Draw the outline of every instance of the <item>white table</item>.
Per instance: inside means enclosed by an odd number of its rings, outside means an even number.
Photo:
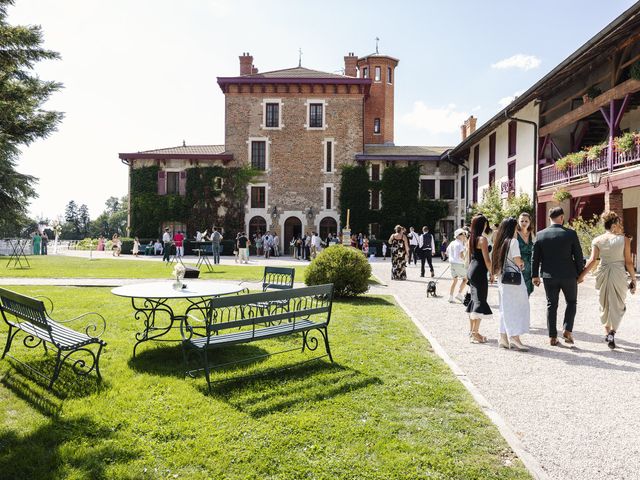
[[[235,284],[216,281],[194,280],[185,281],[186,288],[178,290],[173,288],[174,280],[126,285],[111,289],[114,295],[131,298],[132,307],[135,311],[134,317],[138,320],[143,319],[144,325],[144,331],[136,333],[136,342],[133,352],[134,358],[137,346],[141,343],[152,340],[161,341],[176,341],[162,338],[174,328],[174,322],[181,322],[185,315],[176,315],[169,303],[172,300],[187,300],[189,304],[187,310],[205,310],[207,302],[210,298],[239,292],[246,288]],[[156,325],[157,317],[165,313],[168,317],[168,324]]]

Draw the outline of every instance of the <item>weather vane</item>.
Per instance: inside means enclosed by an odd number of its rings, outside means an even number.
[[[378,45],[378,43],[380,39],[381,38],[377,37],[375,38],[376,42],[376,54],[380,53],[379,52]]]
[[[299,62],[298,67],[301,67],[301,60],[303,52],[302,51],[300,47],[299,49]]]

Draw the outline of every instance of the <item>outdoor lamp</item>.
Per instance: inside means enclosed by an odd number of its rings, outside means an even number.
[[[596,187],[600,185],[602,175],[600,171],[594,170],[593,170],[587,173],[589,183],[592,187]]]

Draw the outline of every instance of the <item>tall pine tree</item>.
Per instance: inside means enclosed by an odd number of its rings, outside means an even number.
[[[61,83],[40,80],[33,72],[35,64],[41,60],[58,59],[60,54],[42,48],[42,32],[39,26],[14,26],[7,23],[7,9],[15,2],[11,0],[0,0],[0,232],[12,233],[19,221],[25,218],[29,200],[37,195],[34,185],[37,181],[35,177],[19,173],[15,168],[20,151],[19,147],[28,145],[40,138],[45,138],[55,130],[64,115],[60,112],[43,110],[43,105],[53,93],[62,87]]]

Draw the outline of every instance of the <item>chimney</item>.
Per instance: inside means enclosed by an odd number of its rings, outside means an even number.
[[[348,56],[344,57],[345,68],[344,72],[345,76],[353,77],[357,77],[357,63],[358,59],[353,52],[349,52]]]
[[[258,73],[258,68],[257,68],[253,65],[252,64],[251,73],[253,75],[254,75]]]
[[[242,56],[239,57],[240,63],[240,75],[249,75],[252,73],[253,65],[253,57],[247,52],[243,52]]]
[[[475,132],[476,128],[477,120],[474,116],[470,116],[467,120],[465,120],[463,125],[460,126],[461,130],[462,142],[469,136]]]

